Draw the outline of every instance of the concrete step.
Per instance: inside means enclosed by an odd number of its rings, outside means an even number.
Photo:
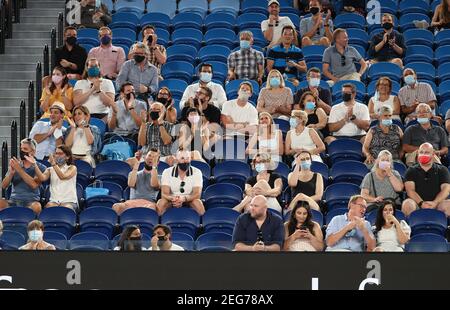
[[[25,71],[30,71],[35,70],[37,62],[19,63],[4,63],[0,61],[0,72],[3,71],[18,71],[16,72]]]
[[[27,0],[27,5],[28,9],[39,8],[64,8],[64,1],[45,1],[47,0],[41,1],[31,1]]]
[[[6,46],[5,49],[5,53],[11,55],[15,54],[19,55],[23,55],[36,54],[43,53],[44,45],[48,43],[42,42],[40,42],[41,44],[34,46],[27,46],[29,47],[23,46]]]
[[[0,63],[18,62],[19,59],[21,61],[19,62],[28,63],[35,63],[35,64],[39,61],[43,62],[43,53],[39,53],[41,54],[33,54],[23,55],[17,56],[19,55],[9,55],[3,54],[5,55],[0,55]]]
[[[51,23],[48,19],[46,22],[38,24],[32,23],[26,23],[22,19],[20,24],[13,24],[13,34],[17,31],[31,31],[29,30],[36,31],[48,31],[49,35],[52,28],[55,28],[57,31],[57,22],[52,20]]]
[[[0,127],[0,136],[3,137],[8,137],[9,140],[10,138],[10,133],[11,135],[10,129],[10,125],[5,126],[3,125],[1,126]],[[7,144],[10,145],[10,143]],[[3,142],[2,140],[1,142]],[[0,153],[1,155],[1,151]]]
[[[17,88],[1,89],[0,87],[0,96],[3,97],[7,98],[14,97],[26,98],[28,95],[28,89],[26,88]]]
[[[3,116],[12,116],[16,117],[20,116],[20,107],[16,106],[14,107],[0,107],[0,115]]]
[[[22,97],[14,96],[16,97],[0,97],[0,107],[20,107],[20,103],[22,99],[24,99],[26,104],[28,104],[28,100],[26,96]]]
[[[35,76],[35,71],[24,71],[20,72],[14,71],[0,71],[0,80],[10,79],[11,80],[25,80],[23,79],[30,80],[34,80]]]
[[[6,80],[0,80],[0,89],[18,88],[18,87],[22,88],[27,88],[30,80],[26,79],[20,80],[13,80],[15,81],[8,80],[4,79]]]
[[[10,126],[12,121],[15,120],[17,121],[15,122],[19,122],[19,115],[15,116],[6,116],[0,115],[0,126]]]
[[[51,35],[50,31],[44,30],[46,31],[15,31],[14,34],[14,38],[17,39],[27,39],[31,38],[36,39],[47,39],[51,37]]]
[[[36,39],[10,39],[6,40],[6,47],[21,47],[38,46],[42,46],[42,50],[44,46],[46,43],[50,46],[51,42],[50,35],[49,37],[44,39],[40,38]]]
[[[20,21],[23,23],[43,24],[52,23],[56,25],[58,20],[58,14],[55,14],[54,17],[31,16],[29,17],[21,17]]]
[[[58,16],[58,13],[64,11],[64,6],[58,6],[60,7],[52,8],[32,8],[22,9],[20,18],[29,17],[53,17]]]

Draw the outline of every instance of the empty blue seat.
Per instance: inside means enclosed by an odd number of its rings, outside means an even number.
[[[169,208],[161,217],[161,224],[167,225],[171,228],[173,232],[183,232],[195,237],[198,229],[200,225],[200,217],[196,211],[190,208]]]
[[[151,25],[155,27],[155,28],[159,28],[167,30],[169,29],[171,22],[171,20],[169,16],[163,13],[155,12],[151,12],[146,14],[141,17],[140,22],[141,28],[143,28],[148,25]]]
[[[109,238],[105,235],[101,233],[97,232],[81,232],[73,235],[69,241],[69,250],[84,250],[89,249],[90,246],[92,250],[104,250],[104,251],[109,249]]]
[[[80,160],[75,160],[74,164],[76,165],[77,169],[77,183],[82,184],[83,188],[90,184],[92,176],[93,170],[92,166],[88,163],[84,161]]]
[[[238,0],[210,0],[209,7],[209,9],[211,13],[222,12],[228,12],[233,14],[236,15],[239,13],[240,7],[240,1]]]
[[[115,28],[113,31],[113,36],[112,40],[113,44],[120,44],[128,46],[130,46],[136,42],[136,34],[135,30],[132,30],[128,28]]]
[[[276,167],[274,171],[274,172],[279,174],[281,176],[287,179],[288,176],[291,171],[290,167],[285,163],[283,162],[279,162]]]
[[[229,183],[234,184],[238,186],[242,189],[244,188],[247,178],[250,177],[250,169],[249,165],[245,162],[241,161],[230,160],[226,160],[226,161],[219,163],[213,168],[213,172],[214,178],[217,183]]]
[[[447,100],[443,102],[439,105],[439,115],[441,115],[444,119],[447,112],[450,108],[450,100]]]
[[[431,46],[417,45],[410,45],[407,49],[405,54],[404,61],[405,64],[412,62],[419,62],[417,61],[432,63],[434,59],[434,54],[433,50]]]
[[[64,234],[68,239],[73,233],[76,225],[76,221],[77,217],[75,212],[71,209],[64,207],[50,207],[42,210],[39,216],[39,220],[43,223],[46,231],[55,231]]]
[[[369,36],[367,32],[365,30],[356,28],[351,28],[347,29],[347,31],[348,36],[349,40],[349,44],[353,46],[356,45],[361,46],[365,51],[368,47],[369,41]]]
[[[199,169],[201,171],[203,180],[203,189],[206,189],[209,184],[211,176],[211,168],[208,163],[201,161],[196,160],[192,160],[191,162],[191,166],[192,166]]]
[[[249,28],[244,30],[251,31],[253,35],[253,48],[257,49],[258,48],[265,48],[269,43],[265,38],[262,31],[261,30],[260,26],[259,28]],[[239,40],[239,38],[236,39]]]
[[[172,25],[174,29],[185,28],[192,28],[201,30],[203,25],[203,16],[195,12],[182,12],[178,14],[172,19]]]
[[[148,11],[151,12],[163,13],[167,15],[171,18],[175,16],[177,9],[177,0],[153,0],[148,2]]]
[[[172,43],[175,44],[185,44],[194,46],[197,50],[199,49],[203,40],[203,35],[201,31],[197,29],[193,28],[179,28],[172,33]]]
[[[326,47],[321,45],[309,45],[311,46],[306,46],[302,48],[302,50],[304,57],[305,61],[322,61],[324,50],[325,52]]]
[[[201,48],[198,53],[198,57],[201,63],[213,61],[220,61],[226,63],[229,55],[231,52],[229,48],[225,46],[221,45],[208,45]]]
[[[284,119],[275,118],[273,121],[275,125],[277,125],[279,130],[281,130],[283,134],[283,137],[285,137],[285,136],[290,129],[290,123]]]
[[[202,218],[202,222],[204,229],[205,233],[212,232],[223,232],[227,233],[232,234],[236,221],[240,214],[240,213],[230,208],[216,207],[206,211]]]
[[[118,12],[112,15],[112,20],[111,24],[107,25],[113,30],[113,38],[116,34],[115,33],[115,28],[128,28],[134,31],[136,31],[137,27],[139,24],[139,20],[138,16],[130,12]],[[121,2],[120,0],[119,3]]]
[[[204,40],[206,45],[221,45],[225,46],[229,48],[233,48],[237,45],[236,36],[235,32],[230,29],[224,28],[214,28],[209,30],[205,33]]]
[[[208,1],[206,0],[180,0],[178,4],[178,10],[180,13],[185,12],[197,12],[203,16],[203,18],[206,14],[208,10]]]
[[[139,16],[144,12],[145,6],[144,1],[138,0],[123,0],[121,1],[115,1],[116,3],[116,9],[118,13],[123,12],[133,13],[134,15]]]
[[[318,173],[322,176],[324,184],[324,188],[328,185],[329,181],[329,172],[328,167],[325,163],[316,161],[312,161],[311,167],[311,171],[317,173]]]
[[[168,62],[163,65],[161,71],[162,76],[166,79],[178,79],[183,80],[188,83],[192,82],[192,77],[194,73],[194,68],[192,64],[188,62],[184,61],[171,61],[173,62]]]
[[[386,76],[390,78],[391,80],[398,81],[401,79],[402,75],[402,71],[398,65],[388,62],[380,62],[378,63],[372,64],[368,70],[368,78],[370,81],[377,80],[382,76]]]
[[[195,47],[189,45],[183,44],[176,44],[178,45],[173,45],[167,48],[166,52],[167,54],[167,62],[178,61],[186,61],[192,63],[196,60],[197,55],[197,51]]]
[[[405,178],[406,171],[407,169],[406,165],[401,162],[395,161],[393,163],[394,167],[394,171],[395,170],[403,177],[401,178]]]
[[[443,236],[430,233],[424,233],[417,235],[413,236],[407,244],[405,248],[407,252],[448,252],[448,245],[447,241]]]
[[[438,47],[444,46],[446,45],[450,45],[450,29],[445,29],[440,31],[435,35],[434,40],[434,42],[437,48]]]
[[[432,64],[424,62],[411,62],[405,65],[405,66],[412,69],[416,72],[418,79],[423,80],[423,79],[428,80],[434,82],[434,81],[436,77],[436,72],[435,68]]]
[[[434,36],[432,32],[426,29],[419,29],[415,28],[413,29],[409,29],[403,33],[404,38],[406,46],[415,45],[419,45],[432,46],[434,40]]]
[[[450,62],[450,55],[448,52],[450,48],[450,45],[442,45],[435,50],[435,54],[434,55],[438,66],[442,65],[442,64]]]
[[[233,30],[236,23],[236,15],[231,14],[228,12],[221,11],[219,12],[213,12],[207,15],[204,21],[204,25],[207,30],[210,30],[216,28],[224,28]]]
[[[24,236],[27,236],[27,227],[29,223],[36,218],[36,214],[34,213],[32,209],[26,207],[20,206],[16,207],[12,206],[14,207],[9,207],[0,211],[0,219],[3,223],[3,227],[5,230],[16,231],[20,233]]]
[[[89,122],[91,126],[96,126],[99,130],[102,137],[102,139],[106,131],[106,123],[100,119],[92,117],[91,117]]]
[[[3,230],[3,232],[1,236],[0,237],[0,241],[3,245],[2,250],[16,250],[20,247],[24,245],[26,243],[26,239],[25,238],[20,232],[7,230]]]
[[[443,102],[450,100],[450,80],[448,80],[441,82],[439,85],[439,89],[440,101]]]
[[[236,23],[240,31],[245,30],[248,28],[260,28],[261,26],[261,22],[267,19],[266,15],[259,13],[244,13],[239,16],[238,17]]]
[[[359,141],[352,139],[339,139],[332,142],[328,145],[328,153],[330,157],[333,164],[339,161],[344,160],[351,160],[362,161],[362,145]]]
[[[49,243],[54,245],[57,250],[66,250],[67,248],[67,242],[68,244],[67,237],[63,234],[58,232],[50,231],[44,231],[43,240]]]
[[[85,49],[86,53],[89,53],[90,50],[95,47],[94,45],[90,44],[81,43],[81,45],[79,42],[79,45]]]
[[[367,173],[369,172],[366,165],[359,161],[349,160],[345,160],[334,163],[330,170],[330,174],[333,181],[333,183],[339,183],[344,182],[351,183],[355,184],[359,186]]]
[[[334,217],[338,215],[342,215],[345,214],[348,210],[348,208],[338,208],[331,210],[326,214],[325,219],[325,225],[328,225]]]
[[[413,13],[418,13],[428,15],[430,8],[428,1],[420,0],[401,0],[403,1],[399,1],[399,8],[398,6],[399,14],[402,16],[406,14]]]
[[[440,82],[448,80],[450,80],[450,63],[444,63],[440,65],[439,65],[437,69],[437,78]]]
[[[96,166],[94,174],[96,179],[98,180],[114,182],[120,185],[124,188],[127,186],[128,180],[128,175],[131,170],[131,168],[126,162],[114,160],[108,160],[101,162]]]
[[[430,24],[430,19],[427,15],[419,13],[409,13],[401,16],[399,20],[399,25],[401,32],[404,32],[409,29],[416,28],[414,22],[424,20]]]
[[[330,185],[326,188],[323,196],[326,203],[329,211],[338,208],[348,208],[348,202],[350,197],[360,193],[360,189],[357,185],[350,183],[337,183]]]
[[[98,46],[100,43],[98,37],[98,30],[93,28],[82,28],[77,30],[77,43],[80,44],[89,44],[93,46]]]
[[[181,98],[184,92],[188,85],[186,81],[178,79],[165,79],[159,83],[159,88],[164,87],[164,86],[169,88],[172,94],[172,97],[179,98]]]
[[[196,241],[196,249],[199,251],[231,251],[233,247],[232,244],[232,235],[227,233],[221,232],[211,232],[200,235]]]
[[[397,13],[398,8],[398,4],[396,0],[382,0],[384,1],[380,2],[381,8],[381,13],[388,13],[395,16]]]
[[[354,13],[347,13],[343,14],[338,14],[334,20],[334,27],[337,28],[356,28],[364,30],[366,25],[366,19],[362,16],[358,14]]]
[[[89,189],[85,189],[86,197],[86,203],[87,207],[96,206],[101,206],[111,208],[113,204],[120,202],[122,199],[123,187],[118,184],[114,182],[105,181],[101,181],[93,184],[87,187],[99,187],[108,189],[108,194],[94,195],[96,196],[89,197],[88,193]]]
[[[447,228],[447,219],[445,213],[441,211],[433,209],[420,209],[411,213],[409,217],[409,224],[411,227],[412,235],[423,233],[433,233],[438,234],[444,236]]]
[[[195,243],[193,237],[190,235],[185,233],[179,232],[172,232],[171,237],[171,241],[175,244],[181,246],[184,250],[189,251],[193,251]]]
[[[105,234],[110,239],[113,235],[113,231],[118,219],[116,212],[110,208],[102,207],[91,207],[81,212],[79,221],[80,227],[82,232],[90,231],[99,232]]]
[[[131,208],[124,211],[120,216],[120,226],[123,228],[130,225],[136,225],[140,227],[141,232],[145,233],[149,235],[153,235],[153,227],[159,223],[159,217],[155,210],[149,208],[141,207]]]
[[[241,9],[243,14],[246,13],[258,13],[266,15],[268,14],[267,5],[268,4],[264,1],[256,0],[244,0],[241,5]]]
[[[234,207],[240,203],[243,197],[243,193],[242,189],[238,186],[234,184],[226,183],[217,183],[209,186],[203,193],[202,197],[204,201],[206,210],[213,208],[222,207],[230,208]]]

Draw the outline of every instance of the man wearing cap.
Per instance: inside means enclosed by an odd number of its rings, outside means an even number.
[[[20,159],[12,157],[9,162],[9,168],[5,177],[2,181],[2,188],[5,189],[11,185],[11,192],[9,200],[1,199],[0,202],[0,211],[10,206],[27,207],[32,209],[37,214],[39,214],[41,210],[39,185],[41,184],[36,174],[36,168],[43,172],[45,171],[46,167],[32,159],[35,155],[36,149],[36,141],[27,137],[20,142]]]
[[[46,159],[49,155],[54,153],[56,149],[56,146],[64,143],[63,138],[66,128],[62,126],[65,113],[65,108],[63,103],[59,102],[55,102],[49,109],[50,113],[50,121],[37,121],[31,130],[29,137],[33,139],[37,142],[36,153],[35,157],[39,160]]]
[[[269,19],[262,21],[261,25],[261,29],[266,40],[270,41],[268,48],[270,48],[277,44],[281,37],[282,33],[282,29],[286,26],[290,26],[296,28],[288,16],[279,16],[280,8],[280,3],[276,0],[269,0],[268,5]]]

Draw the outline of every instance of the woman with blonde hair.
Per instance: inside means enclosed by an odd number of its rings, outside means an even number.
[[[258,113],[265,112],[269,113],[275,118],[282,118],[288,121],[291,110],[293,102],[293,96],[292,92],[290,88],[285,86],[284,78],[281,73],[277,70],[274,69],[269,72],[267,79],[267,83],[265,87],[261,89],[258,99],[257,104],[257,109]]]

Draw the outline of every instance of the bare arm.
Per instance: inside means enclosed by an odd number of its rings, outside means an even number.
[[[75,106],[79,106],[85,103],[92,94],[96,91],[94,87],[93,86],[85,93],[83,93],[83,91],[79,89],[75,90],[73,93],[73,102]]]
[[[436,204],[436,205],[440,203],[445,200],[446,200],[450,193],[450,184],[448,183],[443,183],[445,184],[441,184],[441,190],[434,200],[433,200]]]
[[[415,190],[415,183],[412,181],[408,181],[406,182],[405,183],[405,189],[409,198],[413,199],[417,204],[423,200],[418,194]]]
[[[137,178],[137,174],[139,165],[137,164],[136,164],[131,172],[128,177],[128,187],[133,188],[137,187],[136,186]]]
[[[406,153],[411,153],[419,149],[419,147],[407,144],[403,144],[403,151]]]
[[[147,123],[143,122],[142,121],[138,135],[138,140],[139,146],[145,146],[147,141]]]
[[[157,164],[156,165],[151,171],[151,174],[150,185],[152,188],[159,189],[160,187],[160,183],[158,177]]]
[[[323,75],[324,75],[329,79],[335,82],[338,80],[334,75],[333,76],[329,70],[330,65],[327,63],[323,63]]]
[[[170,186],[164,185],[162,186],[161,187],[161,198],[165,199],[169,201],[172,201],[172,197],[170,193],[171,191]]]

